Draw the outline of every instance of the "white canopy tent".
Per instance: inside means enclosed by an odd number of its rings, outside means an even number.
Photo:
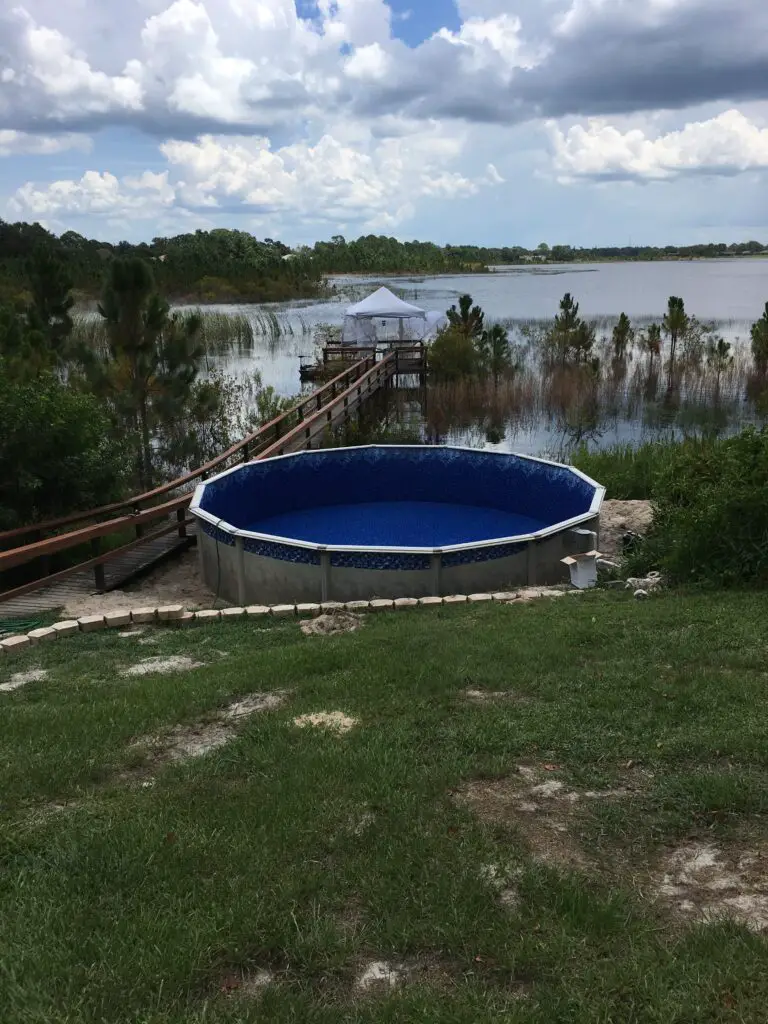
[[[386,342],[409,341],[421,341],[430,333],[439,318],[440,314],[429,314],[421,308],[401,300],[385,287],[381,287],[370,296],[346,310],[342,334],[342,344],[363,346]]]

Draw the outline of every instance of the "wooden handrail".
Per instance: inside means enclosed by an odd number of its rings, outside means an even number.
[[[384,371],[390,376],[389,363],[396,363],[396,353],[392,352],[387,354],[383,359],[376,363],[343,392],[334,398],[332,402],[318,410],[315,414],[296,426],[290,432],[274,442],[271,446],[258,456],[259,459],[266,458],[283,453],[284,448],[299,438],[302,433],[311,429],[318,419],[327,419],[328,411],[338,404],[343,404],[344,400],[349,397],[372,377],[380,374]]]
[[[162,519],[188,506],[193,495],[189,491],[172,500],[129,515],[124,515],[8,550],[0,552],[0,573],[46,556],[83,545],[93,540]],[[276,439],[257,455],[258,459],[265,458],[290,445],[305,431],[327,416],[328,409],[337,406],[375,375],[385,372],[388,376],[392,371],[388,365],[396,360],[396,353],[389,353],[378,363],[374,362],[366,369],[364,360],[356,365],[355,371],[363,370],[344,391],[332,397],[310,416],[302,420],[286,434]],[[230,456],[245,447],[241,442],[190,476],[195,479],[200,473],[217,467]],[[110,552],[98,559],[91,559],[82,565],[89,566],[108,559]],[[310,397],[316,405],[320,393],[326,389],[321,389]],[[150,493],[154,495],[166,492],[170,485]],[[350,375],[348,371],[333,380],[337,382]],[[250,439],[262,437],[263,429]],[[116,508],[127,507],[119,503]],[[36,525],[33,530],[42,528]]]
[[[186,494],[171,501],[136,514],[123,516],[39,541],[0,553],[0,572],[22,565],[39,557],[48,556],[67,549],[79,546],[97,538],[120,532],[124,529],[142,525],[165,517],[189,504],[192,495]]]
[[[86,511],[0,533],[0,545],[7,541],[37,533],[44,533],[124,510],[140,509],[142,504],[160,497],[210,474],[235,455],[256,443],[272,430],[279,437],[281,425],[298,413],[302,420],[307,407],[327,400],[323,396],[328,392],[334,393],[337,386],[346,385],[350,376],[356,375],[355,379],[362,375],[373,361],[373,357],[368,356],[341,373],[292,407],[228,449],[214,459],[183,476],[151,490],[114,503]]]

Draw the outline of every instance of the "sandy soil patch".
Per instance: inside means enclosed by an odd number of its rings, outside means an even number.
[[[192,549],[161,566],[142,579],[122,590],[117,590],[104,594],[96,594],[74,597],[65,605],[64,612],[66,618],[76,618],[91,614],[100,614],[105,611],[130,610],[150,606],[181,604],[188,610],[214,607],[215,595],[206,588],[200,577],[197,551]],[[217,607],[226,606],[227,602],[219,600]]]
[[[628,532],[644,535],[650,527],[652,520],[652,511],[650,502],[645,500],[624,501],[608,500],[603,503],[600,516],[600,550],[603,555],[614,556],[622,554],[623,550],[622,538]]]
[[[495,891],[502,906],[511,911],[517,909],[520,903],[519,893],[517,887],[517,881],[522,873],[523,869],[493,864],[481,865],[479,872],[481,879]]]
[[[48,671],[41,668],[37,668],[13,674],[8,682],[0,684],[0,692],[11,692],[20,688],[30,683],[39,682],[45,680],[48,675]]]
[[[690,921],[709,922],[730,918],[756,932],[768,931],[768,844],[747,849],[730,849],[709,844],[690,844],[668,852],[663,858],[654,882],[656,898],[682,917]]]
[[[632,796],[635,790],[628,787],[601,791],[579,791],[572,788],[543,768],[519,766],[517,774],[511,777],[492,780],[475,780],[465,784],[454,795],[457,802],[468,807],[482,820],[514,826],[521,832],[534,859],[551,866],[572,870],[588,870],[595,866],[581,848],[571,831],[585,802],[603,799],[620,799]]]
[[[283,704],[288,695],[287,691],[275,691],[270,693],[258,693],[239,699],[220,711],[215,717],[208,721],[189,725],[176,726],[158,736],[146,737],[135,742],[133,746],[147,749],[155,763],[163,763],[169,761],[180,761],[203,756],[214,750],[223,746],[234,738],[238,724],[255,714],[277,708]]]
[[[262,968],[257,968],[253,970],[234,972],[225,976],[220,983],[220,991],[225,995],[235,997],[253,998],[259,996],[266,988],[275,983],[276,978],[273,972]]]
[[[340,711],[320,712],[302,715],[294,719],[294,725],[300,728],[312,727],[325,729],[340,734],[345,734],[359,724],[358,720],[351,717]]]
[[[203,666],[203,664],[185,656],[170,656],[168,657],[155,657],[144,659],[138,663],[122,671],[121,675],[125,677],[134,676],[143,676],[151,674],[178,672],[186,672]]]
[[[513,691],[490,691],[470,688],[464,691],[464,697],[470,702],[476,704],[492,704],[502,702],[514,702],[518,703],[526,701],[525,699]]]
[[[335,612],[321,615],[315,618],[300,621],[300,629],[306,636],[324,636],[335,635],[357,631],[361,626],[363,621],[360,615],[344,612]]]

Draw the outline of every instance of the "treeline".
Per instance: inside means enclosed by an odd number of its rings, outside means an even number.
[[[42,251],[61,261],[66,267],[76,293],[83,298],[97,297],[110,262],[117,258],[139,257],[151,264],[158,289],[171,300],[187,300],[192,302],[235,301],[265,302],[317,296],[322,292],[322,269],[306,254],[294,254],[283,243],[269,239],[260,241],[244,231],[220,229],[190,233],[167,238],[154,238],[151,243],[132,244],[127,242],[110,244],[69,231],[58,237],[36,224],[0,222],[0,301],[28,300],[30,287],[29,263],[33,256]]]
[[[417,273],[430,274],[478,272],[493,266],[608,261],[644,261],[745,256],[768,252],[768,245],[757,241],[736,244],[716,243],[683,247],[615,247],[576,248],[566,245],[549,246],[544,242],[532,251],[521,246],[490,247],[446,245],[441,247],[433,243],[415,241],[401,242],[392,237],[369,235],[350,241],[339,235],[326,242],[318,242],[313,247],[300,250],[303,257],[310,256],[324,273],[376,274],[381,273]]]
[[[751,256],[768,252],[768,244],[754,240],[742,243],[711,243],[688,246],[668,246],[660,247],[644,246],[576,248],[566,245],[555,245],[551,247],[542,242],[534,252],[527,252],[522,258],[523,263],[533,261],[551,263],[617,261],[654,261],[674,259],[695,259]]]
[[[152,486],[211,459],[259,424],[275,417],[286,405],[270,388],[263,387],[257,373],[239,381],[209,367],[203,313],[172,312],[153,275],[153,264],[134,256],[111,258],[105,273],[98,316],[75,323],[69,264],[40,246],[25,265],[30,300],[0,305],[0,531],[108,503]]]

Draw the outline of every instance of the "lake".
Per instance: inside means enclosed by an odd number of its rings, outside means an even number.
[[[336,277],[331,280],[338,293],[334,301],[278,304],[266,307],[224,306],[212,308],[245,313],[259,329],[262,309],[275,313],[280,330],[258,334],[252,354],[224,355],[218,361],[225,371],[238,374],[258,369],[264,381],[284,396],[299,393],[299,363],[312,361],[316,355],[314,328],[319,324],[341,325],[346,306],[385,284],[402,297],[429,310],[444,311],[467,291],[486,313],[487,320],[504,322],[513,340],[521,341],[520,329],[552,319],[565,292],[571,292],[581,308],[581,315],[598,323],[598,338],[609,338],[613,322],[625,311],[637,327],[662,318],[670,295],[683,296],[688,313],[709,324],[732,345],[737,361],[713,394],[713,383],[699,376],[672,403],[661,387],[653,390],[642,373],[643,357],[636,353],[625,378],[606,382],[609,389],[601,388],[599,416],[585,425],[581,412],[575,424],[569,410],[542,399],[515,409],[516,398],[509,397],[509,408],[490,412],[484,395],[462,396],[462,408],[453,417],[447,395],[438,395],[439,422],[429,422],[434,413],[408,403],[401,413],[410,422],[426,421],[429,438],[535,453],[562,454],[574,442],[584,439],[600,445],[640,441],[661,435],[715,428],[726,431],[762,419],[745,392],[748,368],[749,327],[761,314],[768,299],[768,259],[725,259],[683,262],[586,264],[537,267],[503,267],[486,274],[431,277]],[[522,344],[519,350],[530,374],[535,355]]]

